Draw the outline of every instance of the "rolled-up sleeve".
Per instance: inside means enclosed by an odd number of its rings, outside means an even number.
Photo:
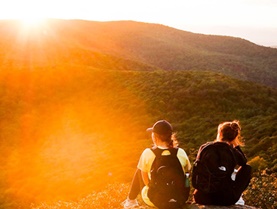
[[[144,172],[150,173],[151,167],[155,157],[155,154],[150,150],[152,149],[148,148],[144,150],[141,155],[138,163],[137,168]]]
[[[177,155],[178,158],[184,170],[184,172],[189,172],[191,169],[191,164],[188,157],[186,153],[183,149],[179,148]]]

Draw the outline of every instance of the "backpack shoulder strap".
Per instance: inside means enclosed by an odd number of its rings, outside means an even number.
[[[204,144],[200,147],[200,148],[197,155],[196,160],[200,160],[201,156],[201,154],[205,148],[206,150],[209,146],[210,147],[214,145],[214,142],[208,142]]]
[[[178,150],[180,148],[175,148],[161,149],[157,147],[153,147],[155,148],[151,148],[152,152],[154,153],[156,157],[159,156],[161,156],[164,151],[167,150],[169,151],[172,156],[177,156]]]
[[[172,156],[177,156],[178,150],[180,148],[176,147],[171,147],[173,148],[169,148],[168,150]]]
[[[155,154],[156,157],[161,156],[162,152],[163,152],[163,150],[158,148],[159,147],[153,147],[152,149],[151,147],[151,151]]]

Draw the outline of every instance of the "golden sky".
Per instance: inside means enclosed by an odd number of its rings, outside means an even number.
[[[277,45],[277,7],[277,0],[180,0],[174,0],[170,1],[166,0],[90,0],[0,0],[0,19],[12,19],[16,18],[32,20],[40,18],[83,19],[101,21],[126,20],[132,20],[153,23],[157,23],[188,31],[209,34],[227,35],[244,38],[253,42],[264,45]]]

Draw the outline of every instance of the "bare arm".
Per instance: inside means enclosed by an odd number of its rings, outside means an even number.
[[[148,186],[149,182],[148,173],[146,172],[141,171],[142,178],[145,185]]]

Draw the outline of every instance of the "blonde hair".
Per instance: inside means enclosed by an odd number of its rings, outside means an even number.
[[[235,139],[235,144],[237,144],[241,146],[245,145],[244,144],[242,140],[241,134],[241,127],[238,120],[235,120],[231,122],[224,122],[220,124],[219,124],[218,128],[217,141],[233,142]]]

